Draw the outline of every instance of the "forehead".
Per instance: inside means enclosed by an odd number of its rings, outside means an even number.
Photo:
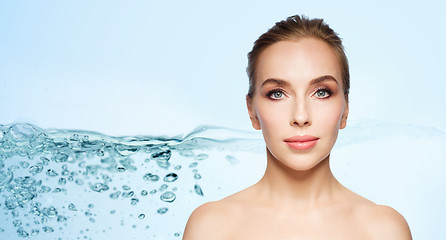
[[[297,84],[305,84],[318,77],[326,75],[330,75],[341,81],[341,68],[339,59],[330,45],[321,40],[312,38],[305,38],[294,41],[279,41],[266,48],[260,55],[257,64],[257,70],[256,85],[260,86],[262,82],[270,78],[281,79]]]

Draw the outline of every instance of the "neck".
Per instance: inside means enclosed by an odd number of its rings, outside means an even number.
[[[282,205],[291,205],[296,206],[296,204],[308,207],[309,205],[313,205],[318,203],[333,199],[335,190],[341,187],[340,183],[334,178],[329,165],[329,155],[315,166],[310,169],[303,171],[292,169],[282,163],[278,160],[267,150],[267,167],[264,176],[257,184],[260,186],[262,199],[274,204],[275,203]]]

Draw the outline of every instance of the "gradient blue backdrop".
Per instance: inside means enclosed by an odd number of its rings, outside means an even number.
[[[294,14],[324,18],[343,38],[351,69],[351,85],[350,120],[373,119],[389,122],[414,124],[446,130],[446,76],[445,72],[446,40],[444,11],[446,6],[443,1],[233,1],[11,1],[1,0],[0,8],[0,125],[15,122],[29,122],[44,128],[59,128],[92,130],[115,136],[152,134],[173,135],[187,133],[200,124],[220,125],[240,129],[251,129],[244,100],[248,85],[245,69],[247,62],[246,55],[255,39],[277,21]],[[422,180],[428,174],[418,176]],[[444,181],[437,186],[445,186]],[[446,167],[445,163],[438,168]]]

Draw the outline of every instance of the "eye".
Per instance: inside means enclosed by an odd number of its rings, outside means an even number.
[[[282,99],[284,97],[284,93],[283,91],[279,89],[274,89],[276,90],[271,90],[273,91],[268,92],[267,96],[272,99],[275,100]]]
[[[327,89],[318,89],[315,93],[314,95],[318,98],[326,98],[330,96],[331,94],[331,92]]]

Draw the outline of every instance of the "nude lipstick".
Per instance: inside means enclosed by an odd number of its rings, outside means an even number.
[[[284,140],[288,145],[290,147],[297,150],[305,150],[310,149],[315,146],[319,138],[309,135],[305,135],[303,136],[295,136]]]

